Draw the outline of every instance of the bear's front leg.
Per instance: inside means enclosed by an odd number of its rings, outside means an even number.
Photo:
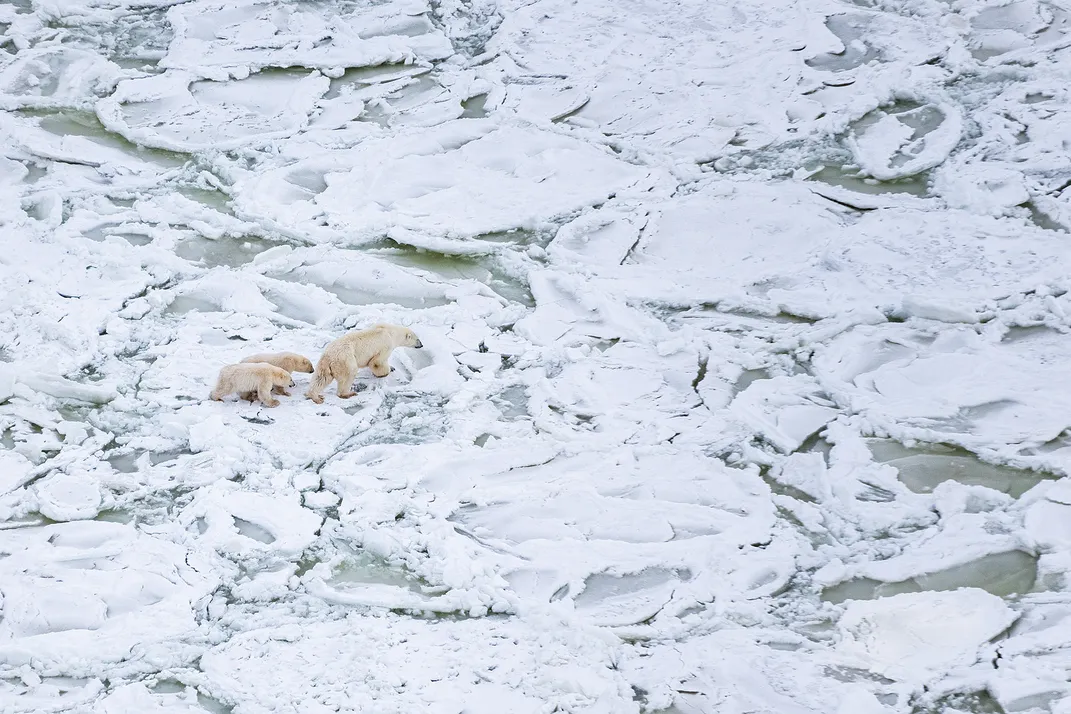
[[[271,396],[272,386],[270,382],[265,384],[261,384],[258,388],[257,396],[262,403],[267,407],[276,407],[281,403]]]
[[[368,364],[374,376],[382,378],[388,376],[392,370],[387,363],[388,355],[380,354],[373,358],[373,360]]]

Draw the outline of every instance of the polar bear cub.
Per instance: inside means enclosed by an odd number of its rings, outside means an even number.
[[[312,362],[304,356],[291,352],[280,352],[278,353],[258,353],[242,359],[240,363],[267,363],[285,370],[290,373],[297,372],[312,373],[314,369]],[[257,397],[254,392],[240,393],[239,397],[251,402]],[[272,392],[277,394],[283,394],[283,388],[276,386]]]
[[[353,382],[362,367],[370,367],[373,374],[378,377],[385,377],[392,371],[387,362],[393,349],[399,347],[422,348],[423,344],[412,330],[398,325],[377,324],[368,329],[349,333],[329,343],[318,361],[315,372],[306,396],[318,404],[323,402],[322,392],[333,381],[337,381],[338,397],[343,398],[353,397],[355,393],[352,389]]]
[[[279,401],[272,397],[273,388],[278,387],[283,395],[288,395],[284,388],[295,386],[289,371],[267,363],[240,363],[222,367],[216,385],[209,397],[217,401],[222,401],[224,396],[234,392],[243,393],[255,393],[257,398],[267,407],[279,406]]]

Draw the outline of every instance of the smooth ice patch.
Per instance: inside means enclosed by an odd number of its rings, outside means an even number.
[[[986,463],[969,453],[938,445],[921,449],[907,449],[894,442],[875,441],[870,444],[877,459],[896,468],[900,480],[915,493],[931,493],[941,484],[949,480],[969,486],[983,486],[1018,498],[1042,481],[1052,477],[1045,474]]]
[[[1034,588],[1038,571],[1037,558],[1021,551],[1014,550],[985,556],[976,560],[944,569],[926,573],[904,580],[886,582],[864,577],[840,583],[823,591],[823,599],[833,603],[840,603],[852,600],[868,600],[893,596],[898,594],[926,591],[953,591],[962,588],[977,588],[1001,597],[1028,593]]]

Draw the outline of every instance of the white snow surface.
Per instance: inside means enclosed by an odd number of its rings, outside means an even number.
[[[168,714],[376,712],[406,714],[906,714],[1071,712],[1071,54],[1071,7],[1066,0],[664,0],[188,0],[11,0],[0,11],[0,711]],[[394,351],[388,378],[361,373],[353,399],[305,400],[306,373],[277,408],[207,397],[220,368],[258,352],[296,351],[315,361],[331,339],[382,321],[413,328],[424,347]]]

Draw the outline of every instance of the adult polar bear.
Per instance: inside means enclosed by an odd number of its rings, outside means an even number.
[[[353,397],[355,393],[352,389],[353,382],[362,367],[370,367],[373,374],[378,377],[385,377],[393,370],[387,363],[392,350],[399,347],[422,348],[423,344],[412,330],[398,325],[377,324],[368,329],[347,334],[333,341],[326,346],[317,364],[314,375],[306,396],[318,404],[323,402],[322,392],[333,381],[337,382],[338,397],[343,398]]]

